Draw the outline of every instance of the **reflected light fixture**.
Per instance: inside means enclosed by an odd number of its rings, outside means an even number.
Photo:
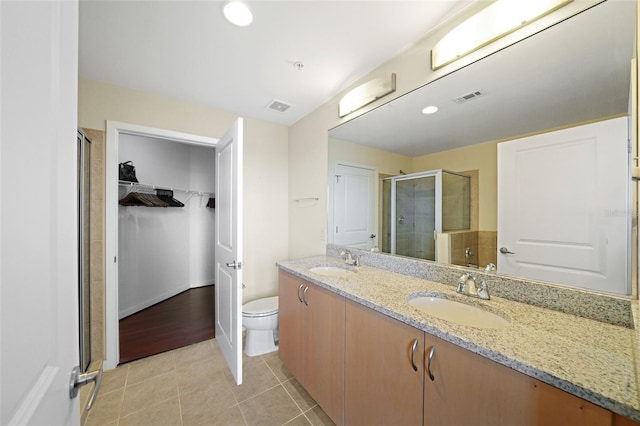
[[[426,115],[432,114],[438,111],[438,107],[436,106],[430,105],[432,106],[428,106],[422,109],[422,113]]]
[[[247,26],[251,24],[253,20],[253,15],[251,11],[247,5],[240,1],[234,0],[225,4],[223,9],[223,13],[226,19],[233,24],[242,27]]]
[[[395,91],[396,89],[396,74],[392,73],[390,78],[379,78],[371,80],[349,91],[339,102],[339,117],[343,117],[383,97]]]
[[[498,39],[570,3],[573,0],[497,0],[457,26],[438,41],[431,51],[431,68],[435,70],[485,46]]]

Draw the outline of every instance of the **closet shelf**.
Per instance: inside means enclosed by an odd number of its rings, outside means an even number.
[[[214,197],[215,194],[213,192],[174,188],[165,186],[161,186],[120,180],[119,182],[119,186],[128,187],[132,191],[137,191],[141,192],[145,191],[154,191],[160,189],[170,190],[176,192],[180,192],[185,193],[191,195],[196,195]]]

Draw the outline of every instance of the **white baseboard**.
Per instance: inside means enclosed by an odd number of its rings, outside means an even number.
[[[189,288],[196,288],[208,286],[215,285],[214,281],[212,280],[210,281],[200,283],[196,283],[190,284]]]
[[[183,285],[183,286],[172,289],[162,294],[153,297],[144,301],[133,306],[119,311],[119,320],[140,311],[165,300],[191,288],[189,285]]]

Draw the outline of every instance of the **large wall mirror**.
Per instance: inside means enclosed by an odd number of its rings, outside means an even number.
[[[636,11],[636,1],[606,1],[476,62],[417,89],[329,131],[329,243],[483,269],[497,264],[497,274],[503,273],[498,231],[498,146],[506,141],[631,115],[635,100],[631,97]],[[615,166],[627,174],[628,209],[613,212],[629,223],[621,242],[616,242],[619,255],[624,257],[624,290],[598,289],[604,293],[631,294],[632,199],[628,157]],[[435,114],[425,114],[421,111],[431,105],[439,107]],[[573,174],[567,181],[581,183]],[[584,177],[594,173],[589,170],[583,170]]]

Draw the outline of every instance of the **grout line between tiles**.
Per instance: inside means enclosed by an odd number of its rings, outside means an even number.
[[[281,385],[287,394],[292,400],[296,406],[309,422],[310,423],[311,423],[310,419],[306,416],[305,412],[301,407],[296,401],[296,399],[292,396],[284,385],[284,383],[281,384]],[[311,407],[306,411],[308,411],[314,408],[319,404],[315,403],[316,404]],[[287,380],[289,382],[294,378]]]
[[[174,353],[172,353],[173,362],[174,368],[174,375],[176,383],[176,387],[178,396],[177,395],[178,401],[178,405],[180,421],[180,426],[184,426],[183,414],[181,398],[180,390],[180,386],[178,384],[178,371]]]
[[[253,399],[261,395],[278,387],[283,385],[280,383],[279,383],[275,385],[262,391],[247,398],[241,401],[238,401],[238,405],[240,405],[240,404]]]
[[[130,365],[125,366],[126,370],[125,383],[124,383],[121,401],[120,402],[120,406],[118,411],[118,415],[117,424],[119,426],[120,425],[120,421],[122,417],[122,409],[124,405],[124,399],[126,392],[128,384],[130,369]]]

